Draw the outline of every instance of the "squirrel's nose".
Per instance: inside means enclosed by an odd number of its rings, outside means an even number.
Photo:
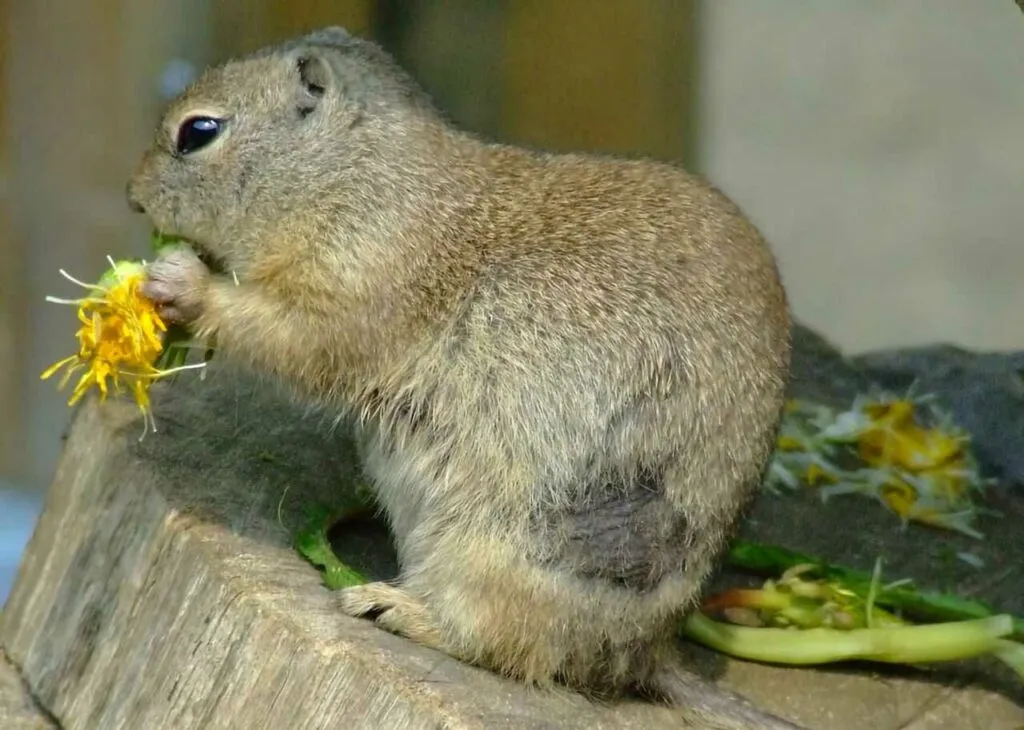
[[[135,195],[134,187],[130,180],[126,187],[126,198],[129,208],[135,212],[139,213],[143,213],[146,211],[141,203],[140,203]]]

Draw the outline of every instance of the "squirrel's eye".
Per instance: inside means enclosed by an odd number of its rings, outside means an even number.
[[[221,120],[209,117],[194,117],[185,120],[179,128],[176,143],[177,153],[182,154],[188,154],[204,147],[211,143],[220,133],[223,125]]]

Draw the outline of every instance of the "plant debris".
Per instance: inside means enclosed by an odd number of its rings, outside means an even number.
[[[898,396],[882,392],[857,397],[849,410],[840,412],[825,406],[796,400],[789,402],[765,486],[774,492],[799,489],[801,485],[818,489],[823,501],[837,495],[857,494],[877,500],[904,523],[915,522],[957,532],[982,540],[983,534],[973,525],[980,510],[975,501],[992,481],[983,478],[970,448],[970,436],[936,405],[933,397]]]

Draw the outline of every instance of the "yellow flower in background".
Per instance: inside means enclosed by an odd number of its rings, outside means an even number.
[[[829,471],[822,467],[816,463],[811,463],[807,468],[804,474],[804,479],[810,487],[816,486],[822,483],[836,483],[837,477]]]
[[[144,429],[156,429],[150,405],[149,388],[154,380],[187,368],[200,367],[206,363],[161,370],[153,364],[163,351],[166,326],[157,313],[154,304],[140,293],[140,289],[144,276],[144,263],[110,260],[111,268],[96,285],[89,285],[75,279],[62,270],[61,274],[70,281],[89,290],[89,296],[69,301],[47,296],[47,301],[77,306],[80,325],[77,335],[79,347],[76,354],[58,361],[41,374],[41,379],[48,379],[63,368],[64,373],[58,387],[62,390],[76,373],[82,373],[69,399],[69,405],[74,405],[94,386],[99,392],[102,401],[112,392],[117,394],[128,391],[144,416]]]
[[[930,414],[922,414],[920,406],[931,399],[896,398],[881,394],[873,398],[859,396],[848,411],[838,412],[812,403],[788,403],[767,484],[772,489],[780,484],[794,490],[800,483],[818,489],[823,499],[842,494],[859,494],[875,498],[905,523],[912,521],[958,532],[980,539],[984,536],[971,525],[978,511],[970,497],[987,483],[981,476],[969,448],[969,436],[954,425],[951,418],[932,407]]]
[[[963,458],[962,439],[938,428],[925,429],[915,421],[915,407],[913,402],[904,399],[890,402],[870,403],[864,406],[864,411],[871,421],[870,426],[862,431],[858,438],[859,454],[864,461],[871,465],[892,464],[914,472],[951,464]]]
[[[778,438],[777,444],[777,448],[784,451],[800,451],[804,450],[805,443],[793,435],[783,435]]]
[[[960,510],[952,509],[956,504],[932,498],[928,492],[923,492],[904,481],[894,479],[880,487],[878,495],[882,502],[901,518],[903,522],[915,521],[931,526],[960,532],[979,539],[984,536],[970,525],[975,515],[975,510],[970,503],[963,503]]]

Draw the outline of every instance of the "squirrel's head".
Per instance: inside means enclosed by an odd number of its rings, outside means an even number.
[[[325,225],[343,215],[369,217],[381,214],[380,201],[396,191],[392,183],[403,174],[402,147],[416,144],[417,134],[410,132],[435,116],[429,100],[411,78],[379,47],[335,27],[325,29],[210,69],[168,106],[151,147],[145,152],[126,187],[130,207],[146,214],[162,233],[190,239],[209,262],[232,268],[244,267],[260,243],[299,225]]]

